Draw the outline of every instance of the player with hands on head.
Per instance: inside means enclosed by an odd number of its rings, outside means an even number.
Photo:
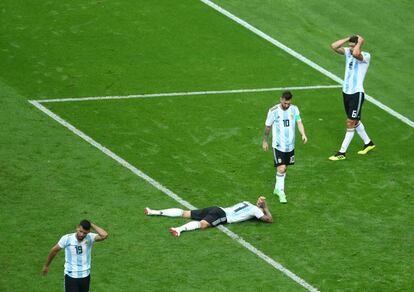
[[[346,133],[340,148],[336,154],[329,157],[329,160],[333,161],[337,161],[346,159],[346,153],[356,131],[357,133],[363,141],[364,147],[357,154],[364,155],[376,147],[372,140],[369,137],[361,120],[361,112],[365,97],[365,93],[363,84],[371,59],[371,55],[367,52],[362,51],[362,46],[365,42],[364,38],[359,35],[355,35],[335,41],[331,44],[331,48],[337,53],[345,56],[345,75],[342,88],[343,101],[346,115],[347,115],[346,126]],[[343,47],[347,43],[349,47]]]
[[[91,257],[92,245],[96,242],[106,240],[108,236],[108,232],[95,224],[87,220],[82,220],[76,228],[76,232],[62,236],[58,243],[51,249],[42,270],[43,275],[47,275],[49,271],[49,266],[58,252],[63,249],[65,250],[64,278],[65,292],[70,292],[74,291],[81,292],[85,292],[89,291],[90,281]],[[97,232],[92,234],[91,229],[95,230]]]

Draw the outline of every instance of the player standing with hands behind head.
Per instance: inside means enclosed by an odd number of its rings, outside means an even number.
[[[347,130],[340,149],[337,153],[329,158],[329,160],[336,161],[346,159],[346,152],[348,147],[354,136],[355,130],[364,142],[364,148],[357,153],[364,155],[376,147],[370,138],[369,138],[361,121],[361,111],[364,100],[364,92],[363,83],[370,61],[371,57],[368,52],[362,52],[361,49],[365,39],[358,35],[353,36],[338,40],[331,44],[332,49],[339,54],[345,55],[346,64],[345,65],[345,74],[342,91],[343,91],[343,99],[346,115],[347,113]],[[349,47],[344,49],[343,45],[348,42]]]
[[[275,187],[273,193],[278,196],[281,203],[287,203],[286,196],[284,190],[284,183],[288,164],[289,165],[293,165],[295,161],[294,157],[295,135],[295,125],[298,124],[298,128],[302,136],[303,143],[307,143],[307,139],[302,121],[300,115],[298,107],[291,104],[292,96],[291,92],[287,91],[282,94],[280,99],[280,103],[276,105],[269,110],[265,124],[265,129],[262,147],[264,151],[268,151],[268,139],[270,131],[272,128],[272,145],[274,157],[274,164],[277,169]]]
[[[105,240],[108,236],[108,232],[87,220],[82,220],[76,228],[76,232],[62,236],[58,243],[50,250],[42,271],[45,276],[48,273],[50,264],[56,255],[61,249],[65,249],[64,282],[65,292],[70,292],[74,291],[79,292],[85,292],[89,291],[91,262],[91,252],[93,243]],[[90,233],[92,227],[97,233]]]

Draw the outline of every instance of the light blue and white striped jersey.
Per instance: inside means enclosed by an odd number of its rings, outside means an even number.
[[[272,147],[280,151],[285,152],[289,152],[294,150],[295,144],[295,136],[296,122],[301,120],[299,110],[297,106],[291,105],[287,110],[283,110],[280,104],[278,104],[273,107],[269,109],[265,125],[269,127],[272,126]]]
[[[352,54],[349,48],[344,48],[345,54],[344,52],[345,58],[345,74],[343,86],[343,92],[347,94],[353,94],[359,92],[364,92],[363,84],[366,73],[368,69],[371,57],[368,52],[363,52],[361,53],[363,57],[363,61],[361,61],[352,56]]]
[[[88,233],[82,241],[79,243],[76,237],[76,233],[71,234],[66,234],[59,240],[58,244],[61,248],[65,250],[65,258],[64,273],[69,276],[73,278],[82,278],[86,277],[90,274],[91,262],[91,254],[92,246],[95,240],[97,234],[93,233]]]
[[[222,208],[226,215],[227,221],[227,223],[234,223],[244,221],[251,219],[255,217],[258,219],[265,215],[264,214],[262,210],[256,206],[247,201],[243,201],[243,202],[237,204],[233,206],[226,208]]]

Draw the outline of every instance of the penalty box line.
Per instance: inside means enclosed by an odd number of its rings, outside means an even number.
[[[191,204],[187,201],[183,199],[172,191],[131,164],[101,144],[96,141],[56,114],[42,105],[39,101],[29,100],[32,105],[45,114],[66,128],[70,131],[102,152],[130,171],[150,184],[180,204],[191,210],[197,209]],[[319,290],[279,263],[258,249],[238,235],[221,224],[218,229],[260,258],[277,270],[281,272],[306,289],[310,291],[319,291]]]
[[[39,103],[64,102],[70,102],[108,100],[130,99],[141,98],[161,97],[182,96],[208,95],[221,94],[247,93],[262,92],[282,91],[289,90],[302,90],[323,89],[338,88],[342,86],[338,85],[317,85],[315,86],[303,86],[281,87],[266,88],[248,89],[221,90],[209,91],[180,92],[164,93],[142,94],[122,96],[102,96],[88,97],[52,99],[33,100]]]

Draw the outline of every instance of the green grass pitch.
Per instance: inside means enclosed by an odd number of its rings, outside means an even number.
[[[301,286],[216,229],[185,233],[178,239],[169,235],[168,228],[186,222],[178,218],[144,217],[142,210],[147,206],[158,208],[182,206],[33,107],[27,100],[37,99],[298,86],[335,85],[332,81],[199,1],[35,1],[30,3],[6,0],[0,3],[0,144],[0,245],[0,291],[61,291],[63,287],[63,251],[55,259],[46,278],[41,276],[41,269],[49,250],[63,234],[72,232],[79,219],[89,218],[109,231],[110,239],[95,245],[93,253],[91,291],[303,291]],[[366,101],[362,112],[365,128],[379,147],[367,156],[359,157],[356,153],[362,145],[356,135],[346,161],[335,163],[326,160],[339,146],[344,134],[344,118],[340,88],[293,91],[295,104],[299,106],[309,140],[305,146],[297,138],[295,166],[289,168],[286,180],[287,205],[281,205],[271,194],[274,182],[272,155],[261,150],[261,141],[267,109],[277,102],[280,91],[268,92],[197,95],[74,102],[44,103],[46,107],[196,207],[204,207],[216,204],[226,206],[242,200],[254,201],[259,194],[266,194],[276,224],[264,224],[253,221],[226,226],[232,231],[321,291],[412,291],[414,287],[414,210],[413,206],[414,162],[412,146],[414,129]],[[350,7],[358,7],[360,13],[353,13],[345,4],[328,1],[266,1],[216,0],[218,4],[340,77],[343,73],[343,59],[330,51],[329,43],[355,31],[366,37],[366,47],[373,55],[366,83],[366,92],[412,120],[414,113],[411,95],[414,89],[409,73],[414,64],[412,53],[402,56],[394,50],[413,44],[413,4],[406,2],[391,4],[385,1],[347,2]],[[399,18],[387,18],[390,8]]]

